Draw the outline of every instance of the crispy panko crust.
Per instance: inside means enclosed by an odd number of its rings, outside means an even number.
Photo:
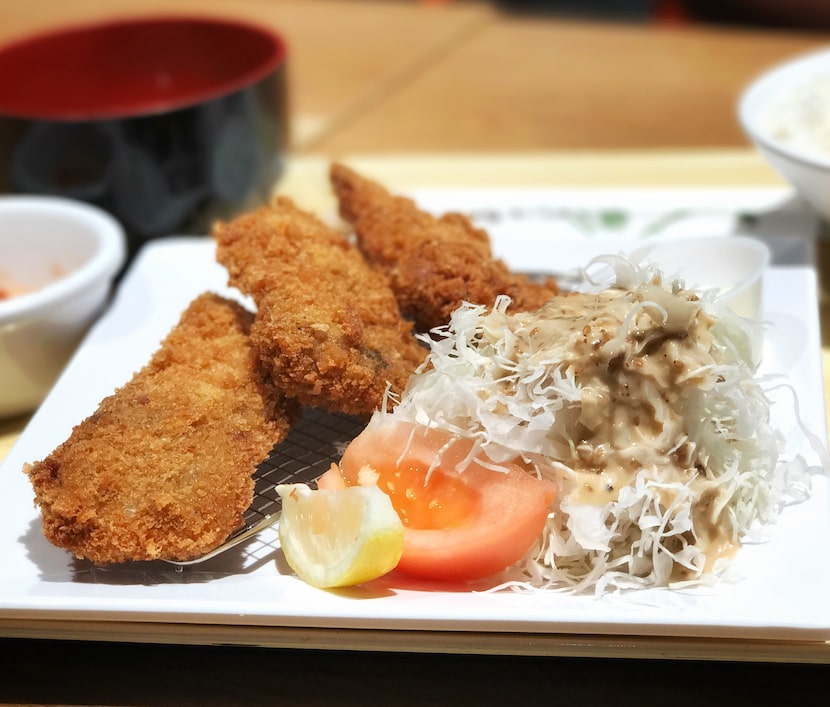
[[[552,278],[540,283],[510,272],[503,262],[493,257],[487,232],[476,228],[463,214],[449,213],[437,218],[419,209],[411,199],[390,194],[385,188],[341,164],[331,165],[330,178],[339,203],[340,215],[353,226],[359,247],[369,263],[387,275],[403,315],[412,319],[418,331],[426,331],[447,323],[452,313],[463,301],[491,306],[499,294],[511,296],[511,311],[528,311],[537,309],[560,291]]]
[[[208,292],[195,299],[148,363],[129,382],[101,402],[96,412],[76,426],[68,439],[43,460],[26,466],[42,516],[44,533],[49,541],[97,564],[156,559],[185,560],[196,558],[218,546],[240,525],[253,497],[255,467],[286,434],[297,410],[266,383],[248,335],[252,314],[236,303]]]
[[[229,283],[254,299],[258,311],[250,334],[277,387],[307,405],[358,415],[369,415],[382,405],[388,382],[392,393],[400,393],[409,377],[425,357],[425,351],[413,335],[411,324],[403,319],[394,296],[384,276],[371,268],[345,235],[323,223],[314,216],[297,208],[289,199],[277,197],[271,204],[224,223],[217,223],[214,229],[218,261],[229,270]]]

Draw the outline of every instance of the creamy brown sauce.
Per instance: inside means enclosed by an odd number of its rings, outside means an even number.
[[[713,375],[707,367],[718,363],[710,353],[712,338],[710,331],[713,321],[692,295],[677,297],[656,286],[647,286],[636,293],[613,289],[599,293],[573,293],[556,298],[538,312],[516,315],[530,334],[528,347],[542,356],[554,351],[564,367],[571,368],[582,392],[579,402],[565,417],[564,433],[570,438],[571,457],[560,460],[570,469],[564,493],[571,503],[603,505],[617,500],[621,489],[634,483],[636,475],[645,469],[659,482],[690,485],[698,499],[691,507],[697,538],[689,539],[707,553],[707,564],[736,552],[736,540],[726,536],[722,519],[714,513],[717,492],[702,474],[703,465],[685,439],[684,421],[678,412],[690,390],[712,385]],[[662,492],[667,507],[674,500],[670,488]]]

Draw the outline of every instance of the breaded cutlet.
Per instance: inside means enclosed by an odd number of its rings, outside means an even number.
[[[254,299],[258,311],[250,335],[277,387],[306,405],[365,417],[382,406],[387,385],[393,393],[399,393],[427,353],[414,336],[411,323],[404,320],[385,277],[372,269],[345,235],[302,210],[287,198],[278,197],[270,204],[226,222],[217,223],[213,232],[217,245],[217,260],[228,269],[230,284]]]
[[[510,271],[504,262],[493,257],[488,233],[473,225],[466,216],[453,212],[436,217],[420,209],[412,199],[391,194],[386,188],[337,162],[331,166],[330,177],[339,205],[340,214],[354,229],[358,247],[371,265],[386,274],[403,315],[412,319],[417,330],[424,332],[447,323],[452,312],[463,302],[492,306],[498,295],[509,295],[512,301],[511,312],[536,310],[560,291],[552,278],[538,283]]]
[[[262,373],[248,333],[253,315],[235,302],[207,292],[194,299],[147,364],[132,379],[101,402],[97,410],[73,429],[68,439],[43,460],[26,466],[41,513],[44,533],[49,541],[97,564],[160,559],[183,561],[196,558],[217,547],[240,525],[253,497],[255,468],[286,435],[296,411],[294,403],[287,403]]]

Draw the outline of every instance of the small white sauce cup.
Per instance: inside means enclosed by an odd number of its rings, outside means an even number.
[[[0,283],[7,279],[23,289],[24,293],[0,300],[0,419],[26,413],[36,408],[51,388],[89,327],[105,306],[115,278],[126,259],[126,239],[122,228],[114,218],[98,208],[67,199],[35,196],[0,197]]]
[[[698,290],[717,290],[717,299],[742,317],[757,321],[762,318],[763,274],[770,263],[771,255],[769,248],[761,241],[751,237],[737,236],[694,239],[680,239],[652,244],[645,251],[645,257],[656,264],[667,278],[682,279],[686,287]]]

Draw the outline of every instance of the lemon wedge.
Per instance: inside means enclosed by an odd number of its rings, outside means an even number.
[[[335,490],[314,490],[303,484],[285,484],[275,487],[282,500],[282,511],[279,524],[279,538],[287,562],[297,575],[309,584],[319,588],[332,588],[356,585],[384,575],[396,566],[403,552],[404,532],[402,523],[392,505],[390,498],[376,486],[358,486]]]

